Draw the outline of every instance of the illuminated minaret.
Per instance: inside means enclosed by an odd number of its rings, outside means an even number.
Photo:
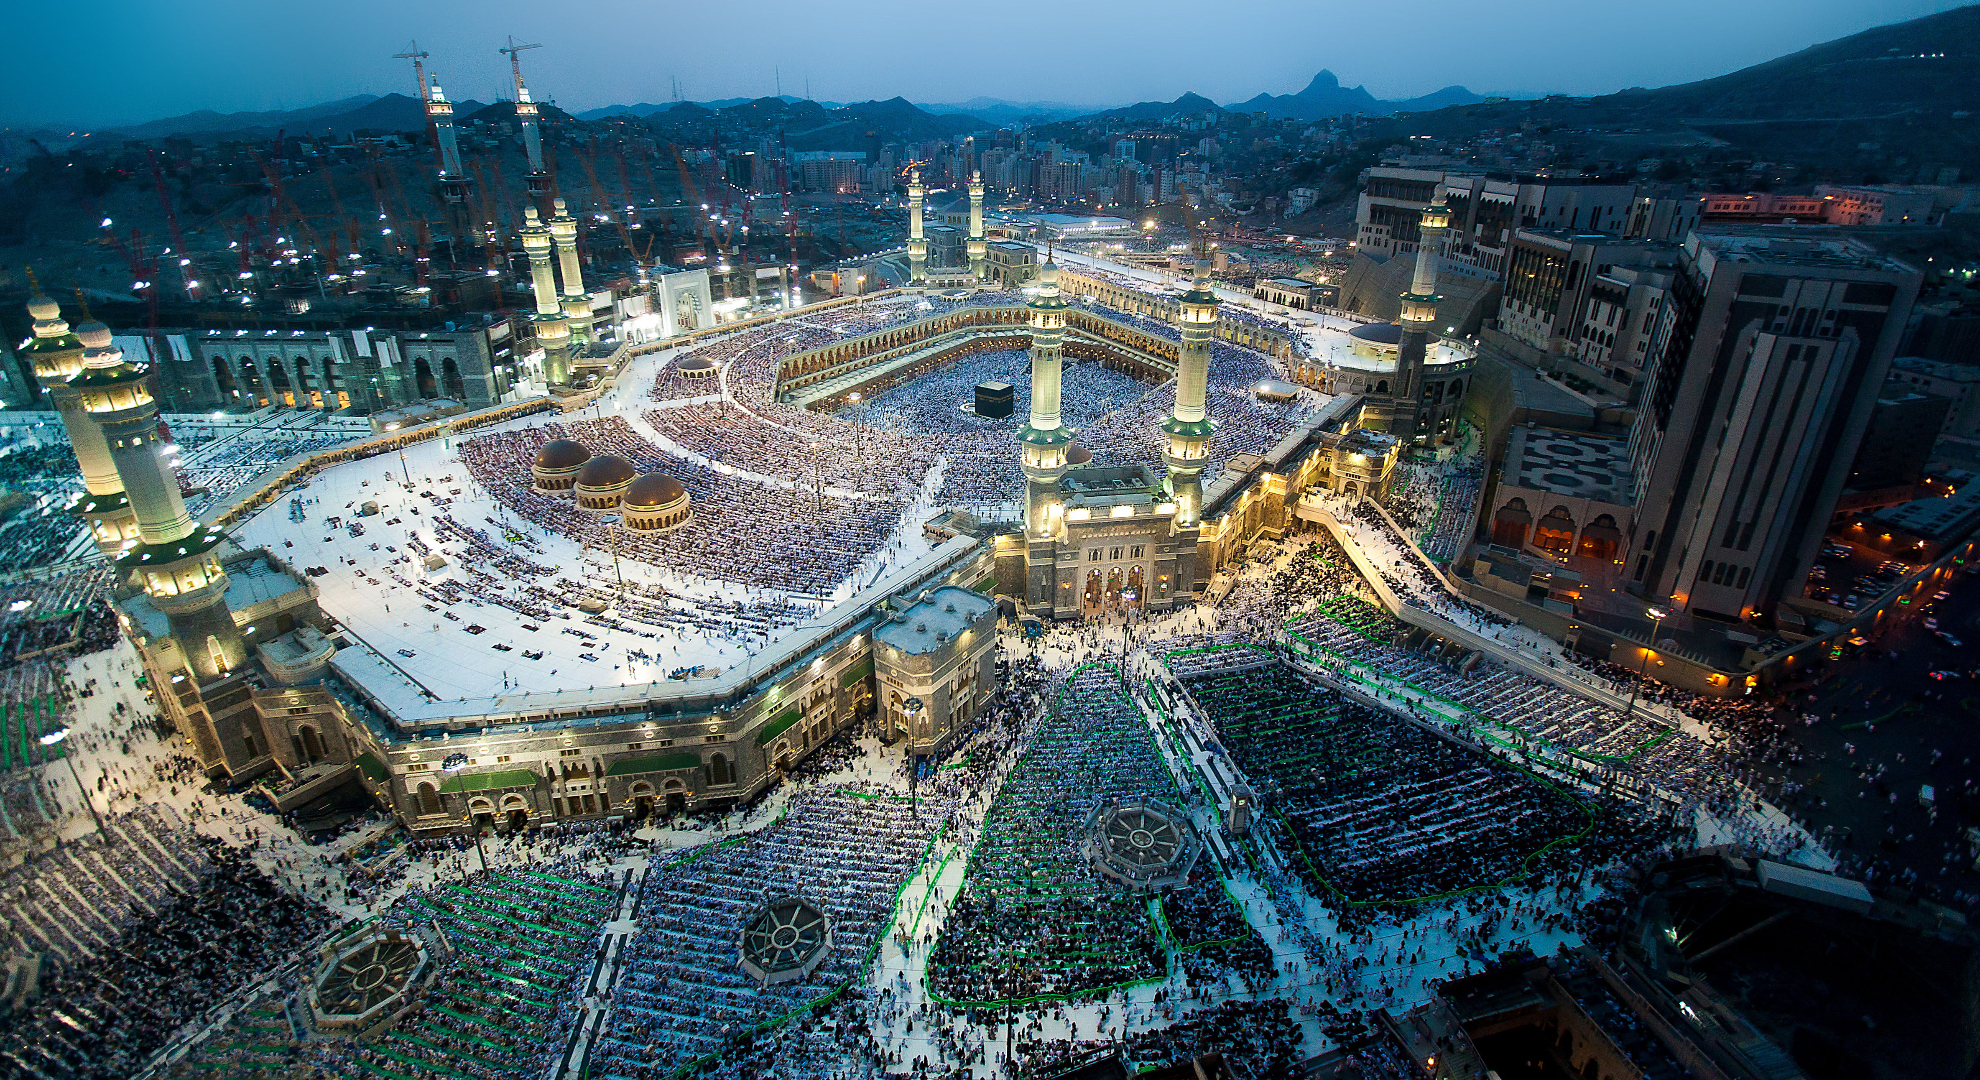
[[[1067,470],[1072,434],[1061,421],[1062,348],[1067,309],[1059,291],[1057,266],[1048,259],[1038,274],[1035,293],[1028,305],[1031,334],[1030,361],[1032,385],[1029,421],[1019,433],[1023,472],[1027,478],[1026,527],[1028,538],[1034,542],[1052,540],[1063,530],[1063,511],[1059,483]],[[1049,556],[1033,572],[1048,576],[1052,569]],[[1040,595],[1036,582],[1029,595]]]
[[[1433,334],[1440,297],[1436,292],[1437,269],[1450,216],[1448,210],[1440,200],[1423,211],[1420,220],[1421,235],[1411,290],[1401,296],[1400,335],[1393,410],[1389,432],[1398,437],[1405,446],[1413,442],[1418,434],[1418,418],[1423,390],[1422,380],[1429,342]]]
[[[980,171],[974,171],[968,187],[970,206],[969,232],[966,242],[966,247],[970,273],[976,282],[984,281],[984,268],[987,246],[984,231],[984,216],[983,209],[984,187]]]
[[[170,457],[175,451],[160,430],[159,410],[148,389],[149,367],[130,363],[112,343],[109,331],[92,325],[80,371],[68,381],[92,419],[99,425],[136,522],[137,540],[114,556],[114,566],[127,582],[142,588],[153,607],[166,616],[184,664],[200,683],[240,670],[247,659],[246,646],[225,599],[228,580],[215,551],[224,537],[218,530],[203,528],[187,511]]]
[[[569,327],[569,333],[573,342],[585,342],[591,340],[591,313],[590,300],[584,289],[576,244],[578,224],[567,208],[565,200],[558,198],[553,203],[555,213],[546,224],[557,250],[562,287],[562,308]]]
[[[910,266],[910,285],[921,285],[926,283],[925,267],[928,247],[923,224],[923,208],[924,192],[918,170],[911,170],[908,190],[909,204],[910,238],[908,242]]]
[[[536,311],[533,318],[536,340],[545,351],[543,367],[546,385],[561,385],[569,382],[569,352],[570,330],[559,302],[550,257],[553,242],[550,230],[541,223],[535,206],[526,206],[524,212],[525,222],[519,233],[530,263]]]
[[[77,458],[85,489],[68,507],[69,512],[85,520],[100,551],[113,552],[138,533],[100,425],[83,407],[79,392],[69,386],[69,380],[81,370],[87,344],[62,320],[58,303],[37,291],[27,306],[34,321],[33,335],[25,350],[51,406],[57,411]],[[83,328],[94,342],[101,324],[90,323]],[[108,344],[108,330],[103,328],[103,344]]]
[[[539,109],[524,81],[520,68],[519,52],[538,47],[534,45],[517,45],[511,37],[509,46],[498,50],[511,57],[516,96],[515,111],[521,130],[529,170],[526,177],[526,191],[529,199],[541,208],[547,208],[547,200],[552,196],[552,186],[545,166],[539,127]]]
[[[466,203],[468,182],[462,170],[457,135],[453,122],[453,110],[435,76],[430,77],[429,99],[426,104],[428,116],[435,128],[441,153],[441,168],[439,180],[442,197],[448,204],[460,205]]]
[[[1180,529],[1199,526],[1202,502],[1200,479],[1215,423],[1206,415],[1207,374],[1214,335],[1219,317],[1219,301],[1211,287],[1209,261],[1198,258],[1192,288],[1181,297],[1178,320],[1180,331],[1174,410],[1160,427],[1166,436],[1165,459],[1171,496],[1176,505],[1175,526]]]

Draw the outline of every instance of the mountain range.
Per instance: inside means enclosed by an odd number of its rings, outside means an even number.
[[[1787,122],[1844,117],[1883,121],[1914,110],[1929,113],[1972,108],[1975,83],[1970,77],[1980,53],[1970,42],[1980,38],[1980,4],[1864,31],[1716,78],[1650,90],[1635,88],[1600,97],[1558,99],[1642,116],[1724,123]],[[1378,116],[1438,112],[1453,122],[1495,101],[1454,85],[1417,98],[1378,100],[1364,86],[1342,87],[1333,72],[1322,69],[1301,91],[1282,95],[1263,94],[1224,106],[1191,92],[1170,101],[1148,101],[1094,111],[1063,103],[979,97],[956,103],[916,104],[901,98],[856,103],[820,102],[789,96],[607,106],[575,114],[580,121],[623,115],[663,118],[663,124],[709,118],[718,113],[762,121],[774,116],[799,149],[845,149],[863,146],[867,130],[892,138],[936,138],[996,126],[1092,117],[1149,120],[1222,112],[1263,113],[1287,119],[1315,120],[1346,115]],[[224,113],[207,110],[92,134],[94,138],[156,139],[176,135],[208,140],[222,137],[265,137],[277,131],[346,134],[359,129],[411,131],[425,126],[419,101],[401,94],[353,96],[296,110]],[[496,120],[510,105],[456,102],[456,117]],[[544,114],[562,119],[568,115],[546,104]]]
[[[702,112],[760,117],[788,105],[786,122],[822,129],[879,118],[928,136],[995,127],[1046,123],[1094,115],[1154,120],[1199,111],[1263,112],[1285,118],[1314,119],[1350,114],[1379,114],[1437,108],[1486,100],[1456,85],[1424,97],[1399,101],[1379,101],[1363,87],[1341,88],[1332,72],[1322,71],[1300,93],[1288,95],[1261,94],[1248,101],[1224,107],[1191,92],[1171,102],[1145,102],[1099,111],[1057,101],[1013,101],[989,96],[951,103],[911,103],[902,98],[856,103],[814,101],[790,95],[688,102],[618,104],[566,114],[551,105],[543,105],[545,116],[591,121],[623,116],[650,118],[688,109],[679,119]],[[279,132],[345,135],[357,130],[417,130],[425,125],[420,103],[414,98],[397,94],[358,95],[299,109],[227,113],[206,110],[98,132],[93,136],[129,139],[263,137]],[[455,116],[464,119],[494,119],[479,114],[492,106],[471,100],[455,102]]]

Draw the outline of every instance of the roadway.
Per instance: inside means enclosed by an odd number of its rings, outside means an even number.
[[[1806,791],[1783,800],[1806,816],[1814,832],[1846,839],[1832,848],[1841,858],[1876,859],[1954,888],[1980,893],[1980,878],[1963,832],[1980,818],[1980,686],[1967,674],[1980,666],[1980,581],[1962,572],[1948,588],[1949,598],[1897,621],[1867,647],[1848,647],[1818,672],[1813,688],[1796,691],[1790,703],[1797,716],[1819,716],[1814,724],[1796,719],[1785,742],[1803,759],[1797,765],[1782,755],[1760,769],[1765,792],[1779,794],[1782,781],[1803,785]],[[1963,643],[1956,648],[1938,639],[1923,623],[1930,616]],[[1923,784],[1934,788],[1937,818],[1919,798]],[[1939,682],[1931,671],[1959,671],[1959,677]],[[1954,848],[1962,854],[1948,864],[1946,856]]]

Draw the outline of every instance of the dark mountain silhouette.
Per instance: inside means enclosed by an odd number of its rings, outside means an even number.
[[[1105,109],[1092,116],[1136,120],[1166,120],[1182,116],[1222,112],[1222,108],[1209,99],[1193,92],[1186,92],[1171,102],[1147,101],[1117,108]]]
[[[932,115],[898,96],[887,100],[863,102],[824,112],[825,125],[800,133],[792,130],[787,140],[793,149],[812,150],[864,150],[869,142],[867,132],[873,132],[883,141],[911,141],[955,137],[992,126],[975,117],[965,114]]]
[[[1485,99],[1463,87],[1453,85],[1418,98],[1387,101],[1376,98],[1363,87],[1343,88],[1332,71],[1322,70],[1299,93],[1287,95],[1262,94],[1231,107],[1236,112],[1261,112],[1280,118],[1315,120],[1347,115],[1384,115],[1392,113],[1426,111],[1457,105],[1473,104]]]
[[[1901,111],[1947,114],[1980,106],[1980,81],[1972,78],[1980,57],[1980,4],[1867,30],[1711,79],[1648,90],[1635,88],[1592,100],[1594,104],[1623,106],[1657,115],[1745,120],[1883,117]]]
[[[355,131],[419,131],[427,126],[421,102],[408,95],[392,94],[381,96],[364,95],[295,110],[222,114],[206,110],[129,127],[93,133],[95,138],[150,139],[185,137],[206,143],[226,138],[267,138],[282,130],[291,135],[321,135],[346,136]],[[475,116],[490,107],[472,99],[453,103],[457,119]]]

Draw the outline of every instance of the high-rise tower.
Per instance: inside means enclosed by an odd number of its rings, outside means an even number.
[[[550,257],[553,242],[550,230],[543,225],[534,206],[526,206],[520,236],[530,263],[536,312],[532,318],[537,342],[544,350],[543,371],[546,385],[562,385],[569,382],[569,358],[570,330],[558,298]]]
[[[1393,407],[1388,428],[1407,448],[1417,437],[1423,388],[1423,371],[1437,316],[1437,305],[1442,299],[1436,292],[1437,270],[1451,213],[1440,200],[1423,210],[1420,220],[1421,235],[1411,290],[1401,296],[1401,331],[1394,390]]]
[[[590,300],[584,289],[576,242],[578,227],[576,219],[569,213],[564,199],[554,199],[554,216],[546,223],[558,255],[562,289],[562,307],[573,343],[591,340],[591,317]]]
[[[969,232],[966,242],[967,255],[971,276],[979,283],[983,281],[987,246],[984,230],[984,214],[983,210],[984,188],[981,171],[974,171],[968,187],[970,202]]]
[[[39,383],[62,422],[77,458],[85,490],[67,509],[86,522],[100,551],[112,553],[137,536],[135,522],[100,425],[83,406],[80,395],[68,382],[81,370],[86,345],[61,317],[58,303],[37,291],[27,306],[33,319],[33,336],[26,349]],[[87,324],[92,341],[101,324]],[[104,342],[108,343],[108,329],[104,329]]]
[[[113,344],[108,330],[94,324],[86,336],[82,367],[68,382],[101,430],[136,524],[137,539],[113,557],[118,572],[144,591],[152,606],[167,617],[174,639],[180,643],[183,665],[202,682],[241,670],[247,659],[246,647],[225,599],[229,579],[216,556],[223,534],[203,527],[189,515],[168,455],[170,445],[160,431],[159,410],[149,391],[147,366],[131,364]]]
[[[1058,486],[1067,469],[1072,434],[1061,421],[1062,348],[1067,309],[1058,287],[1058,267],[1048,260],[1040,270],[1035,293],[1028,305],[1031,334],[1030,361],[1032,386],[1029,421],[1019,434],[1023,471],[1027,479],[1026,508],[1026,533],[1031,542],[1049,541],[1059,533],[1064,514]]]
[[[908,191],[910,234],[908,242],[910,266],[910,285],[921,285],[926,283],[925,265],[927,257],[928,243],[924,233],[923,218],[923,203],[925,192],[921,182],[919,170],[911,171]]]
[[[1175,525],[1179,530],[1200,526],[1202,503],[1200,480],[1209,443],[1217,425],[1207,415],[1207,371],[1221,304],[1211,287],[1209,261],[1200,258],[1196,263],[1192,288],[1181,297],[1178,320],[1181,338],[1178,356],[1174,410],[1161,426],[1166,438],[1164,458],[1168,474],[1168,487],[1176,506]]]

